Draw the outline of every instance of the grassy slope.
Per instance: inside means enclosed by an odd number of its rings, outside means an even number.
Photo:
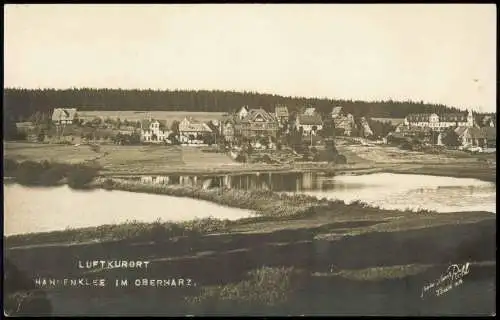
[[[240,173],[260,171],[290,171],[313,170],[331,170],[330,165],[315,163],[299,163],[291,165],[243,164],[232,161],[227,155],[218,153],[206,153],[195,147],[189,148],[157,146],[125,146],[103,145],[98,155],[87,146],[73,146],[26,143],[4,143],[5,157],[16,160],[32,160],[36,161],[47,160],[55,162],[65,162],[76,163],[99,158],[98,162],[103,166],[102,175],[119,175],[144,174],[157,175],[175,173],[193,174],[202,173]],[[368,147],[357,145],[346,146],[339,143],[339,151],[347,156],[348,164],[334,166],[335,173],[358,174],[380,172],[384,172],[444,175],[459,177],[477,178],[489,181],[496,181],[496,166],[489,163],[495,159],[495,155],[474,155],[458,152],[441,155],[431,155],[414,152],[401,151],[390,147]]]

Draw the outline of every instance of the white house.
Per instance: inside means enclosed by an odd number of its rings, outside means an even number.
[[[436,113],[418,114],[410,114],[405,118],[404,123],[406,126],[413,127],[428,127],[433,130],[440,131],[450,127],[473,127],[475,123],[473,114],[470,109],[467,114],[463,113],[449,113],[441,115],[437,115]]]
[[[200,142],[205,135],[213,133],[212,130],[206,123],[195,120],[190,117],[186,117],[179,123],[179,127],[180,143],[188,143],[194,141]]]
[[[239,119],[241,120],[243,119],[248,115],[249,111],[249,107],[247,106],[243,106],[238,112],[237,114]]]
[[[297,116],[296,121],[296,127],[297,131],[302,129],[302,134],[305,136],[311,135],[315,135],[320,131],[322,130],[323,126],[322,120],[320,115],[316,114],[302,114]]]
[[[75,118],[77,112],[77,108],[55,108],[52,115],[52,121],[56,124],[72,124]]]
[[[160,143],[166,141],[171,131],[167,130],[166,122],[157,120],[145,120],[141,122],[141,142],[152,143]]]

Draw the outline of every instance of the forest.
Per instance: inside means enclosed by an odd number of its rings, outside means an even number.
[[[64,89],[32,89],[6,88],[4,92],[4,115],[14,121],[23,121],[36,112],[49,113],[56,107],[75,107],[82,111],[100,110],[115,111],[121,110],[148,111],[191,111],[214,112],[232,112],[244,105],[251,107],[256,107],[260,106],[269,111],[273,110],[276,104],[285,104],[293,114],[305,106],[315,107],[322,114],[330,113],[334,106],[341,106],[356,117],[363,116],[378,118],[404,118],[408,113],[445,112],[459,112],[458,109],[436,104],[408,101],[376,101],[340,100],[283,96],[253,92],[190,90],[137,90],[84,88]]]

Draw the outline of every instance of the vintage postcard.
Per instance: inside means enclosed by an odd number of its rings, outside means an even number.
[[[496,5],[476,4],[359,4],[187,4],[183,5],[11,4],[4,7],[3,169],[4,229],[4,315],[9,316],[233,316],[340,316],[344,315],[379,316],[492,316],[496,314]]]

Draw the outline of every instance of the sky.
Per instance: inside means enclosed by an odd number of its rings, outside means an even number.
[[[468,108],[484,112],[496,112],[496,8],[494,4],[230,4],[141,5],[12,4],[4,6],[4,86],[30,88],[70,88],[75,87],[157,89],[192,89],[253,91],[291,96],[362,100],[410,100],[445,104],[463,109]]]

